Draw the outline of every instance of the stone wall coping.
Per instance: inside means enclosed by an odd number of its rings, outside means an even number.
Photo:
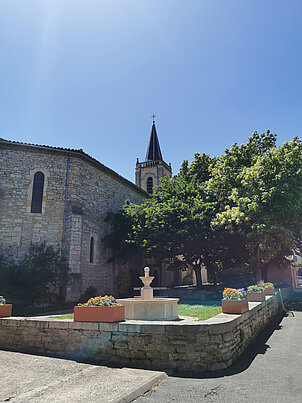
[[[282,312],[280,296],[276,294],[275,296],[268,296],[264,302],[249,303],[250,310],[242,314],[235,315],[221,314],[204,321],[199,321],[195,318],[189,317],[182,317],[177,321],[145,321],[131,320],[112,323],[84,322],[75,322],[71,319],[57,319],[53,316],[0,318],[0,348],[9,349],[22,352],[40,353],[104,364],[127,365],[144,368],[165,369],[194,372],[215,371],[229,367],[242,353],[252,341],[270,322],[273,318]]]
[[[163,321],[129,320],[111,323],[93,322],[75,322],[71,319],[57,319],[54,317],[45,316],[33,317],[16,317],[0,318],[0,325],[9,326],[21,326],[65,329],[103,331],[112,331],[129,332],[133,333],[151,331],[155,333],[167,331],[182,331],[189,326],[192,331],[194,326],[199,331],[203,332],[210,329],[210,333],[228,331],[246,320],[250,316],[261,308],[261,306],[266,305],[270,299],[277,299],[279,296],[277,292],[274,296],[266,296],[266,301],[262,302],[249,302],[249,311],[239,315],[222,313],[203,321],[198,321],[198,319],[191,317],[182,317],[177,321]]]

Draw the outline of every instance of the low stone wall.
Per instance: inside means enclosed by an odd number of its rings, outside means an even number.
[[[183,371],[213,371],[230,366],[265,326],[277,315],[281,312],[280,296],[277,294],[262,303],[249,303],[249,311],[241,315],[220,314],[205,321],[197,321],[192,318],[186,318],[179,321],[165,322],[128,321],[116,323],[88,323],[54,319],[44,317],[30,318],[0,318],[0,348],[18,351],[52,355],[90,362],[134,366],[143,368],[168,369]]]

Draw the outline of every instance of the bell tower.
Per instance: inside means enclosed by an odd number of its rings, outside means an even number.
[[[140,187],[152,195],[154,191],[154,187],[158,186],[161,178],[167,176],[170,178],[172,175],[172,170],[170,162],[169,165],[165,163],[162,157],[154,119],[156,115],[153,115],[153,122],[149,141],[146,156],[144,162],[139,162],[138,158],[136,164],[135,177],[135,181],[136,185]]]

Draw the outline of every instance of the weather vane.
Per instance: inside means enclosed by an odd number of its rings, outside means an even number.
[[[155,117],[158,116],[154,114],[151,116],[153,120],[153,124],[155,121]]]

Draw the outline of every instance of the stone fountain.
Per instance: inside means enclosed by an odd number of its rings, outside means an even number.
[[[140,278],[144,285],[141,289],[141,295],[137,298],[133,298],[117,299],[117,302],[125,306],[125,319],[130,320],[134,319],[137,320],[178,320],[177,305],[179,298],[153,298],[153,290],[150,285],[154,278],[154,277],[149,275],[150,271],[149,267],[145,267],[144,270],[145,275],[138,278]]]

